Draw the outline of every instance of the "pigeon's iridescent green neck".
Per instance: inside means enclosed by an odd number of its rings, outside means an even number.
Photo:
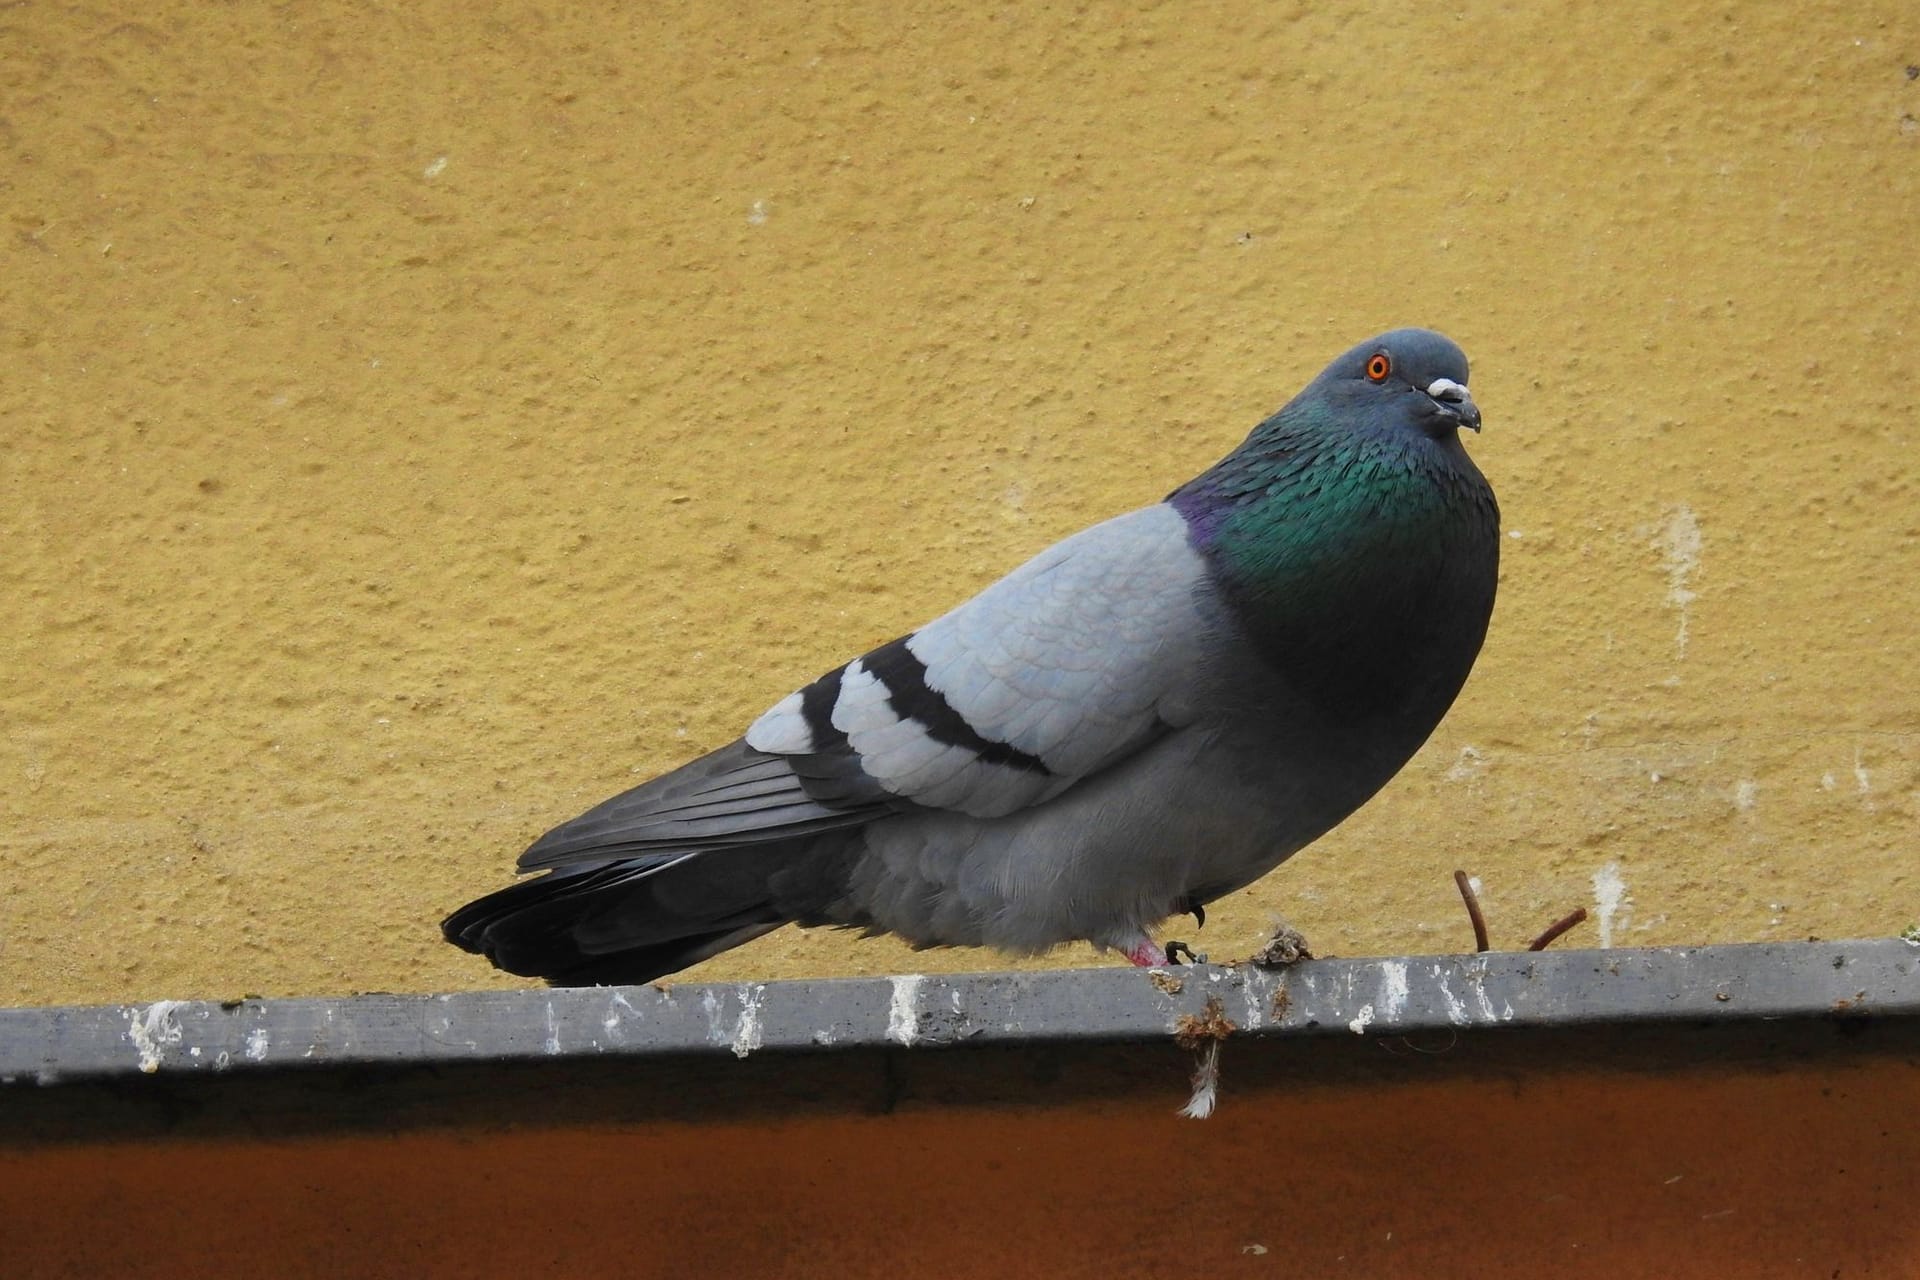
[[[1275,439],[1267,449],[1252,443],[1175,493],[1171,502],[1188,520],[1196,544],[1225,576],[1249,591],[1284,593],[1297,612],[1300,593],[1343,573],[1370,577],[1431,556],[1431,550],[1465,496],[1421,449],[1404,447],[1399,442],[1354,434],[1342,439]],[[1327,584],[1338,594],[1346,593],[1351,581]]]
[[[1359,686],[1394,704],[1414,694],[1406,654],[1422,654],[1439,668],[1455,666],[1463,680],[1490,613],[1498,558],[1498,515],[1488,488],[1456,439],[1437,440],[1402,431],[1332,430],[1316,409],[1296,404],[1262,425],[1242,448],[1170,496],[1241,626],[1264,654],[1281,670],[1307,670],[1350,697]]]

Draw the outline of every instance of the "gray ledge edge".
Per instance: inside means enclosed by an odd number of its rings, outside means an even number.
[[[1920,1017],[1920,948],[1896,938],[1855,941],[1313,960],[1282,969],[1204,965],[1148,970],[1113,968],[837,979],[311,998],[181,1001],[0,1010],[0,1085],[27,1086],[109,1078],[261,1073],[302,1069],[693,1055],[743,1058],[762,1053],[1143,1041],[1174,1036],[1185,1018],[1207,1015],[1212,1001],[1238,1037],[1401,1036],[1430,1032],[1697,1022],[1716,1023],[1843,1017]]]

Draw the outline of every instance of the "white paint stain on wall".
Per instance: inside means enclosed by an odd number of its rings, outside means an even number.
[[[765,989],[764,984],[745,984],[738,989],[742,1006],[730,1044],[731,1052],[738,1058],[743,1059],[762,1045],[762,1032],[760,1019],[761,1005]]]
[[[1465,782],[1475,780],[1486,771],[1487,762],[1483,753],[1470,744],[1462,746],[1455,761],[1444,774],[1446,780],[1452,782]]]
[[[1469,984],[1472,997],[1481,1019],[1488,1023],[1511,1020],[1513,1013],[1510,1003],[1503,1000],[1501,1009],[1496,1011],[1485,988],[1485,981],[1488,970],[1488,960],[1480,955],[1469,967],[1465,975]]]
[[[1378,1008],[1381,1017],[1391,1023],[1399,1020],[1405,1009],[1409,996],[1409,977],[1407,964],[1403,961],[1383,960],[1380,964],[1381,981],[1378,996]]]
[[[1447,1008],[1448,1021],[1456,1026],[1467,1026],[1470,1020],[1466,1006],[1449,986],[1446,966],[1440,964],[1434,964],[1432,971],[1436,986]]]
[[[1668,576],[1667,605],[1679,614],[1675,644],[1676,658],[1685,659],[1689,638],[1690,606],[1698,597],[1691,584],[1700,567],[1703,540],[1699,523],[1692,509],[1684,503],[1668,508],[1665,522],[1653,538],[1654,544],[1663,554],[1663,565]]]
[[[640,1013],[620,990],[612,988],[608,1007],[602,1021],[602,1026],[605,1033],[617,1043],[624,1040],[624,1029],[623,1025],[625,1016],[640,1017]]]
[[[919,1038],[918,993],[924,979],[924,974],[895,975],[891,978],[892,994],[889,1007],[887,1033],[889,1038],[904,1046],[911,1045]]]
[[[1759,788],[1755,780],[1743,779],[1736,783],[1733,794],[1733,802],[1736,809],[1742,812],[1750,812],[1755,808]]]
[[[248,1033],[245,1040],[244,1055],[249,1061],[260,1062],[267,1057],[270,1047],[270,1035],[266,1028],[255,1028]]]
[[[1595,913],[1599,935],[1599,946],[1605,950],[1613,945],[1614,929],[1619,928],[1624,930],[1631,915],[1631,899],[1618,862],[1609,862],[1593,874],[1592,881],[1596,907]]]

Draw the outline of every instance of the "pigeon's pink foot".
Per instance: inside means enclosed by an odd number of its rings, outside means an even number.
[[[1166,952],[1150,939],[1144,938],[1123,953],[1131,964],[1137,967],[1163,967],[1169,963]]]

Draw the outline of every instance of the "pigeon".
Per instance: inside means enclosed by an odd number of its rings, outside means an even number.
[[[442,923],[446,939],[512,973],[568,986],[650,982],[791,923],[896,935],[916,947],[981,946],[1024,955],[1082,940],[1148,967],[1171,962],[1154,930],[1250,884],[1360,808],[1414,755],[1456,699],[1483,644],[1495,597],[1500,537],[1496,498],[1459,436],[1481,426],[1462,349],[1438,332],[1408,327],[1370,339],[1343,354],[1221,461],[1156,504],[1099,523],[1054,545],[937,620],[828,672],[772,706],[737,740],[608,800],[543,835],[519,859],[519,870],[544,872],[464,905]]]

